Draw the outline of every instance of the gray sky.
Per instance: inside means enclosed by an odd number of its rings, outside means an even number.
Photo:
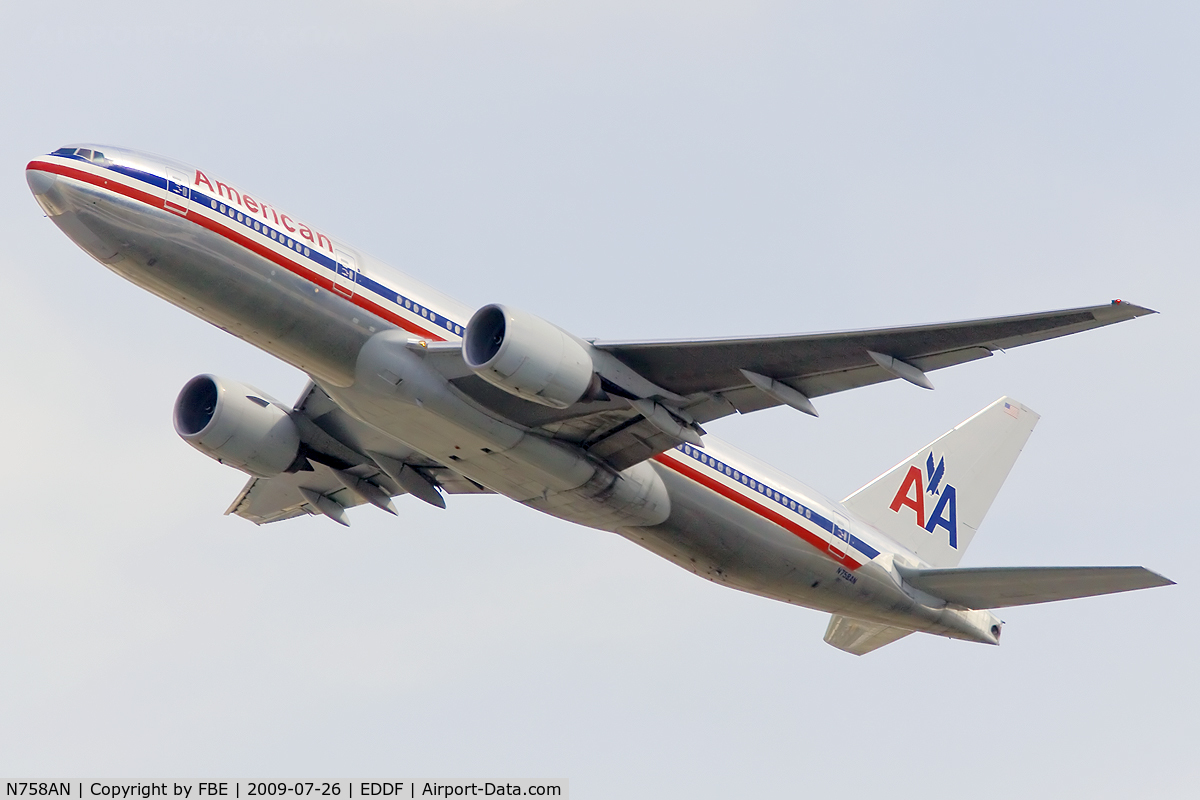
[[[8,3],[0,11],[0,230],[4,243],[0,325],[5,377],[0,470],[0,779],[247,779],[570,778],[574,798],[718,798],[890,793],[903,797],[1134,796],[1195,791],[1197,764],[1196,524],[1197,362],[1200,8],[1188,3],[492,2]],[[857,660],[820,642],[828,617],[709,585],[617,537],[557,522],[499,498],[453,498],[445,513],[402,498],[400,519],[359,508],[348,531],[319,518],[261,527],[221,515],[244,479],[179,442],[169,423],[174,395],[194,373],[217,372],[290,400],[304,385],[301,374],[105,271],[44,220],[22,179],[26,161],[72,141],[107,142],[174,156],[231,179],[471,305],[511,302],[588,337],[635,338],[780,333],[947,320],[1131,299],[1163,314],[937,373],[937,392],[887,384],[821,400],[819,421],[782,409],[713,424],[713,432],[839,498],[1004,393],[1044,415],[963,565],[1143,564],[1179,582],[1178,587],[1008,611],[1000,649],[917,635]]]

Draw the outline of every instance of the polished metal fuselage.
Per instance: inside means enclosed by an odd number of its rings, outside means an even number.
[[[500,418],[456,390],[429,367],[414,341],[454,338],[471,314],[467,307],[340,242],[329,239],[328,253],[401,297],[419,298],[422,313],[443,327],[420,326],[376,297],[369,303],[338,287],[337,276],[295,265],[309,240],[281,244],[285,230],[255,217],[253,231],[228,232],[243,213],[212,200],[213,208],[171,197],[171,176],[203,174],[189,166],[114,148],[99,148],[114,162],[163,179],[163,188],[72,159],[45,157],[29,164],[27,178],[42,208],[69,237],[108,268],[162,298],[303,370],[349,414],[405,446],[443,463],[484,486],[531,507],[580,524],[614,532],[711,581],[773,599],[871,621],[994,644],[991,613],[953,608],[904,584],[895,565],[921,566],[918,558],[878,532],[857,522],[840,506],[710,436],[704,450],[724,466],[715,470],[675,450],[618,473],[576,448]],[[826,545],[814,520],[840,519],[862,546],[858,552]],[[768,499],[726,476],[741,472],[791,499],[793,508],[767,508]]]

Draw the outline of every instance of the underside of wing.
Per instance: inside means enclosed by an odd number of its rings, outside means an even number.
[[[306,468],[272,477],[250,479],[226,512],[262,524],[308,515],[323,514],[347,525],[344,509],[370,503],[391,511],[390,498],[410,493],[431,504],[445,506],[440,494],[479,494],[489,490],[443,465],[405,447],[345,414],[319,387],[309,384],[291,416],[300,431]]]
[[[1049,567],[900,570],[905,581],[913,587],[953,604],[972,609],[991,609],[1058,601],[1170,585],[1174,582],[1142,567]]]
[[[435,365],[458,391],[490,412],[556,440],[579,446],[615,469],[624,469],[678,445],[682,440],[647,419],[644,413],[631,405],[630,398],[615,393],[607,399],[577,403],[565,409],[556,409],[531,403],[505,392],[466,370],[460,369],[461,359],[456,352],[434,355]]]
[[[345,486],[330,468],[317,463],[311,470],[294,473],[286,473],[269,478],[251,478],[226,512],[243,518],[260,525],[306,515],[322,513],[318,505],[320,501],[305,495],[306,491],[337,504],[342,509],[358,506],[368,501]]]
[[[994,352],[1132,319],[1154,311],[1118,300],[1111,304],[1033,314],[917,326],[785,336],[654,342],[592,342],[593,354],[608,360],[598,367],[606,395],[559,409],[531,403],[489,384],[466,368],[455,344],[427,355],[460,392],[487,410],[547,436],[579,446],[619,470],[687,441],[697,445],[702,424],[735,413],[745,413],[786,404],[815,415],[812,398],[898,378],[932,389],[927,372],[990,356]]]
[[[784,383],[810,398],[902,377],[870,354],[884,355],[926,372],[990,356],[992,352],[1050,339],[1154,313],[1150,309],[1115,300],[1112,304],[1041,313],[919,326],[786,336],[662,342],[596,342],[595,347],[608,351],[652,382],[680,395],[722,393],[739,412],[780,404],[752,385],[742,371],[750,371]]]

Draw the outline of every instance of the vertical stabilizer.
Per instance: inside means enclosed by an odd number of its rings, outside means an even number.
[[[1040,416],[1011,398],[1005,396],[923,448],[897,466],[848,497],[843,503],[851,512],[912,551],[931,566],[944,568],[957,566]]]

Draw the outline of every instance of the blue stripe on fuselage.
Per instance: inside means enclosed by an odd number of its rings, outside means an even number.
[[[305,259],[336,276],[338,272],[336,260],[314,248],[308,246],[300,239],[226,203],[224,198],[211,196],[189,185],[190,196],[193,203],[202,204],[223,215],[229,222],[236,223],[283,245],[293,252],[296,257]],[[387,302],[396,304],[427,322],[437,326],[454,336],[462,336],[464,325],[442,315],[395,290],[355,270],[355,284]],[[80,156],[59,154],[55,157],[68,158],[109,170],[162,190],[167,189],[167,179],[147,171],[119,164],[98,164]],[[253,227],[255,222],[259,223],[260,228]],[[270,237],[272,230],[277,236]]]
[[[808,519],[832,535],[834,527],[832,521],[809,507],[793,499],[786,494],[710,455],[702,449],[685,444],[676,448],[677,451],[694,460],[717,471],[762,496],[768,500]],[[879,555],[879,551],[848,532],[850,546],[872,559]]]

